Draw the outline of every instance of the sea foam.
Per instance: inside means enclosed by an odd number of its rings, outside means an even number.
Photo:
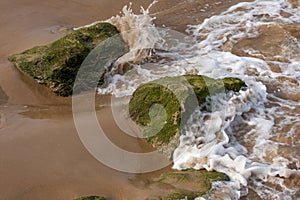
[[[205,19],[203,23],[189,26],[187,30],[188,35],[179,34],[163,29],[156,28],[153,23],[154,18],[149,15],[149,9],[143,9],[140,15],[134,14],[130,7],[123,7],[123,15],[114,17],[109,20],[119,28],[132,51],[118,62],[133,62],[133,68],[124,74],[111,74],[108,84],[97,91],[102,94],[113,94],[118,97],[131,95],[140,84],[167,76],[174,76],[186,74],[202,74],[213,78],[236,77],[243,79],[248,86],[247,90],[236,93],[223,94],[212,96],[213,108],[210,113],[196,109],[180,137],[180,143],[173,155],[174,163],[173,168],[180,170],[191,168],[198,169],[214,170],[226,173],[230,178],[230,182],[221,182],[215,183],[212,190],[205,196],[197,199],[237,199],[248,194],[249,189],[263,199],[292,199],[299,198],[299,182],[295,185],[288,185],[285,180],[300,175],[299,155],[297,151],[299,147],[300,113],[300,104],[297,95],[299,95],[300,63],[298,52],[300,51],[299,39],[290,36],[291,40],[282,49],[294,48],[288,55],[285,50],[279,56],[286,60],[266,61],[257,50],[245,49],[249,56],[242,56],[234,55],[231,51],[233,46],[242,38],[253,38],[259,35],[259,27],[272,25],[281,26],[300,22],[300,7],[292,6],[290,2],[286,0],[273,1],[269,0],[257,0],[252,2],[243,2],[233,6],[221,14]],[[139,62],[144,59],[152,57],[154,52],[159,59],[149,62]],[[278,66],[279,70],[273,70],[272,65]],[[282,16],[282,12],[288,13],[288,16]],[[281,82],[283,75],[287,81]],[[166,48],[167,44],[173,44]]]

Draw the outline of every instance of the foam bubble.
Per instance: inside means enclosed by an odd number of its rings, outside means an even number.
[[[124,38],[133,50],[142,49],[153,49],[159,58],[147,63],[133,63],[133,68],[124,74],[111,74],[107,85],[99,90],[100,94],[110,93],[116,96],[130,96],[139,85],[166,76],[175,76],[185,74],[202,74],[213,78],[238,77],[244,80],[248,86],[247,90],[225,95],[216,95],[211,98],[215,104],[213,112],[207,112],[196,110],[191,117],[185,130],[180,137],[180,143],[173,156],[175,169],[181,170],[189,168],[212,170],[226,173],[231,178],[230,182],[219,182],[213,185],[213,189],[210,193],[200,199],[236,199],[246,195],[250,189],[263,199],[292,199],[299,198],[299,187],[291,187],[285,184],[284,180],[298,174],[300,169],[299,156],[297,152],[299,148],[300,107],[299,98],[300,71],[299,64],[299,55],[300,49],[299,40],[290,35],[282,47],[283,51],[272,60],[267,60],[260,51],[253,49],[244,49],[248,56],[239,56],[232,53],[232,47],[242,38],[253,38],[259,35],[259,27],[275,25],[279,27],[300,22],[300,6],[296,7],[286,0],[273,1],[269,0],[256,0],[256,1],[238,3],[219,15],[206,19],[202,24],[190,26],[187,31],[189,35],[189,42],[180,37],[172,40],[173,46],[164,51],[159,51],[175,36],[167,31],[156,28],[153,24],[153,18],[149,16],[149,9],[143,10],[140,15],[135,15],[129,7],[124,7],[123,15],[110,19],[122,32]],[[118,62],[124,62],[142,59],[149,56],[149,50],[141,56],[136,54],[126,55],[124,59]]]

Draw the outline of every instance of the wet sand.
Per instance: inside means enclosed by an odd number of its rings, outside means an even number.
[[[47,89],[21,74],[12,64],[7,61],[7,56],[24,50],[37,45],[46,44],[64,35],[60,30],[65,27],[69,28],[88,24],[94,21],[105,19],[117,14],[128,1],[126,0],[112,2],[108,0],[88,0],[83,2],[78,0],[66,0],[62,1],[56,0],[43,1],[31,0],[1,0],[0,7],[0,124],[0,199],[71,199],[85,195],[99,195],[108,197],[112,199],[143,199],[154,192],[163,193],[164,188],[148,188],[146,183],[153,177],[158,176],[161,172],[140,175],[122,173],[106,167],[91,156],[80,142],[73,121],[71,109],[71,99],[53,96]],[[174,1],[162,0],[153,7],[153,12],[158,12],[156,23],[160,26],[164,25],[182,31],[186,28],[186,24],[197,23],[213,13],[216,13],[239,1],[228,1],[198,14],[190,11],[195,8],[195,3],[182,4],[179,0]],[[109,97],[102,97],[101,102],[104,108],[98,110],[98,116],[103,126],[110,130],[113,138],[119,138],[120,131],[113,122],[109,107]],[[145,142],[127,137],[123,137],[122,140],[117,141],[118,145],[134,151],[148,151],[152,149]],[[138,11],[140,5],[146,7],[151,1],[135,0],[133,4],[134,10]],[[197,3],[197,9],[201,9],[208,1]],[[210,5],[214,3],[218,1],[210,1]],[[191,15],[186,15],[188,11]]]

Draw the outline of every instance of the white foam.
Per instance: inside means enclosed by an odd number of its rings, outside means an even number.
[[[249,188],[264,199],[294,199],[299,188],[290,188],[284,185],[284,178],[288,178],[293,174],[299,174],[300,165],[299,158],[296,148],[289,153],[284,154],[280,152],[281,146],[295,147],[299,148],[299,141],[295,141],[297,127],[300,123],[300,114],[294,111],[300,107],[300,103],[294,100],[281,98],[280,92],[294,92],[298,89],[288,84],[283,85],[277,81],[279,85],[274,84],[279,76],[290,78],[300,84],[300,75],[299,60],[297,56],[299,41],[293,39],[293,54],[281,55],[288,58],[289,62],[274,61],[283,71],[273,72],[267,62],[259,58],[234,56],[231,52],[224,52],[222,48],[226,42],[229,47],[242,38],[257,36],[259,26],[274,24],[279,25],[300,22],[300,7],[294,9],[287,0],[257,0],[252,2],[242,2],[230,8],[222,14],[206,19],[202,24],[191,26],[187,31],[191,36],[190,41],[194,41],[192,46],[182,38],[174,40],[175,45],[165,51],[160,52],[166,42],[166,31],[155,28],[149,13],[149,9],[143,11],[141,15],[135,15],[130,8],[124,6],[123,15],[111,19],[122,31],[135,30],[124,35],[125,40],[130,44],[131,49],[156,49],[156,53],[164,59],[153,63],[135,64],[133,69],[122,75],[112,75],[110,82],[105,88],[99,88],[99,93],[109,93],[119,96],[130,96],[139,85],[166,76],[175,76],[189,73],[206,75],[215,78],[232,77],[238,77],[244,80],[248,86],[248,90],[235,94],[212,97],[214,108],[212,113],[201,112],[196,109],[180,139],[180,144],[174,153],[174,168],[180,170],[190,168],[212,170],[226,173],[232,181],[225,183],[221,182],[214,185],[215,191],[223,192],[224,199],[237,199],[247,194]],[[291,140],[291,145],[279,135],[283,128],[293,124],[284,137]],[[200,199],[214,199],[214,192]],[[254,55],[260,53],[248,48],[247,52]],[[287,17],[280,16],[282,11],[291,14]],[[266,92],[272,87],[276,87],[273,93]],[[141,59],[135,53],[131,59]],[[289,164],[297,165],[292,169]],[[276,185],[271,188],[268,184]],[[196,38],[206,38],[201,40]],[[255,72],[251,74],[251,70]]]
[[[193,168],[198,169],[203,168],[223,172],[230,176],[231,180],[239,185],[247,186],[249,181],[261,186],[251,188],[263,198],[284,199],[294,199],[297,189],[284,187],[283,180],[274,176],[289,178],[292,174],[299,173],[299,169],[289,169],[288,165],[293,162],[278,153],[278,142],[269,139],[276,134],[274,118],[278,117],[274,108],[266,108],[264,103],[268,103],[266,88],[261,84],[260,86],[253,83],[248,91],[253,91],[252,96],[243,92],[237,97],[240,101],[229,100],[229,109],[220,113],[225,113],[224,121],[221,127],[213,120],[209,122],[205,121],[205,114],[198,112],[194,113],[197,120],[193,119],[190,127],[181,137],[181,143],[174,153],[174,169],[180,169]],[[205,62],[199,70],[200,74],[203,74],[218,78],[223,76],[236,75],[245,79],[249,86],[247,70],[251,68],[255,69],[262,80],[268,82],[270,78],[275,78],[283,74],[299,81],[298,61],[294,59],[295,54],[289,56],[291,64],[278,63],[286,70],[281,74],[272,72],[266,62],[260,59],[234,56],[229,52],[223,52],[219,49],[228,41],[234,43],[239,39],[245,37],[254,37],[257,33],[257,28],[263,24],[299,22],[299,8],[293,9],[285,0],[280,1],[258,1],[237,4],[222,14],[205,20],[201,25],[191,26],[188,31],[196,37],[205,38],[196,45],[198,49],[195,54],[200,56],[193,58],[193,63],[201,62],[201,58],[205,57]],[[248,125],[250,131],[244,131],[242,139],[233,131],[234,127],[244,123]],[[281,186],[279,190],[263,185],[264,181]],[[284,18],[279,14],[283,10],[294,14],[288,18]],[[285,124],[295,121],[295,116],[284,116],[290,120],[283,123]],[[267,14],[270,16],[258,20],[255,16]],[[215,126],[213,131],[205,124],[211,123]],[[276,155],[271,161],[267,161],[267,156]],[[239,142],[248,143],[246,150]],[[299,103],[289,101],[290,104],[299,106]],[[223,116],[217,112],[210,115]],[[235,11],[242,8],[247,11]],[[202,142],[197,147],[196,141]],[[215,139],[207,141],[206,137]],[[235,185],[234,189],[242,189]],[[287,101],[280,99],[286,105]],[[220,129],[216,136],[216,129]],[[231,119],[225,123],[226,118]],[[233,200],[237,196],[231,196]],[[245,190],[241,192],[246,194]]]

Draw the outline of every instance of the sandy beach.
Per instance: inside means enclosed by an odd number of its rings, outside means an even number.
[[[105,166],[91,156],[81,143],[76,131],[72,115],[71,98],[56,97],[46,88],[38,84],[18,71],[7,59],[8,56],[30,48],[34,46],[46,44],[65,35],[65,29],[81,26],[99,20],[104,20],[116,15],[128,1],[90,0],[85,1],[73,0],[51,0],[47,1],[29,0],[1,0],[0,5],[0,148],[0,199],[6,200],[17,199],[21,200],[34,199],[43,199],[71,200],[77,197],[89,195],[105,196],[113,200],[125,200],[142,199],[154,193],[163,194],[168,188],[147,188],[148,181],[158,176],[163,171],[168,171],[169,167],[160,171],[147,174],[130,174],[119,172]],[[238,0],[225,1],[207,0],[197,2],[183,3],[179,0],[172,1],[166,0],[161,0],[151,9],[151,13],[157,13],[155,23],[159,26],[166,26],[182,32],[186,29],[187,24],[199,23],[209,16],[222,12],[230,6],[236,4]],[[152,149],[145,141],[134,139],[128,136],[120,137],[122,133],[115,125],[109,106],[110,102],[110,96],[101,96],[99,102],[104,105],[97,112],[103,126],[111,132],[111,138],[115,139],[118,146],[141,152],[148,151]],[[137,14],[141,6],[147,7],[152,1],[134,0],[133,5],[134,10]],[[199,12],[206,4],[210,5],[207,12]]]

